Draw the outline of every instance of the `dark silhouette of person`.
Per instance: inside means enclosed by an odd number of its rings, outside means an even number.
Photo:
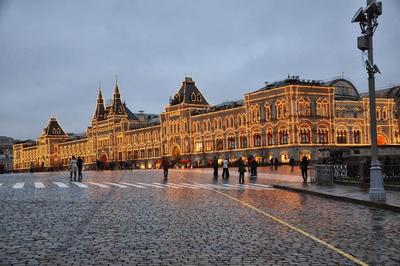
[[[82,170],[84,162],[82,158],[80,157],[79,156],[77,160],[78,174],[78,182],[81,182],[82,180]]]
[[[162,165],[164,173],[164,179],[165,181],[168,177],[169,162],[165,157],[162,162]]]
[[[272,156],[270,159],[270,170],[273,170],[274,166],[274,159]]]
[[[291,171],[293,172],[294,171],[295,161],[293,157],[291,157],[289,163],[291,167]]]
[[[301,171],[303,180],[303,183],[307,183],[307,178],[308,178],[307,174],[309,163],[308,157],[304,156],[301,161],[300,164]]]
[[[251,173],[251,177],[257,177],[257,171],[258,163],[256,159],[254,157],[250,163]]]
[[[218,177],[218,159],[215,155],[214,157],[213,160],[213,165],[214,173],[213,175],[216,180]]]
[[[239,158],[237,162],[238,169],[239,175],[239,184],[244,184],[244,175],[245,171],[246,171],[244,162],[243,162],[242,158]]]
[[[278,167],[279,163],[278,158],[275,157],[274,162],[275,171],[276,170],[278,170]]]

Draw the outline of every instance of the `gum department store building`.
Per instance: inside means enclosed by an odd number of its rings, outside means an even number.
[[[369,95],[360,95],[352,83],[345,79],[341,78],[327,82],[311,80],[303,80],[290,75],[287,79],[266,85],[258,90],[245,94],[243,100],[211,106],[190,77],[186,77],[177,93],[170,99],[170,103],[160,115],[133,113],[121,100],[118,84],[116,84],[111,105],[105,105],[101,90],[98,95],[96,108],[91,125],[87,129],[85,137],[74,139],[65,133],[55,118],[51,118],[47,126],[37,140],[35,145],[24,143],[14,144],[14,170],[24,170],[34,167],[48,168],[66,166],[73,155],[83,157],[86,165],[93,165],[100,160],[105,164],[127,162],[135,167],[144,168],[159,167],[162,157],[166,157],[177,162],[201,166],[209,164],[214,156],[221,158],[229,157],[232,162],[240,156],[246,157],[252,155],[258,160],[265,160],[272,156],[278,158],[280,162],[285,163],[292,157],[298,160],[305,155],[312,159],[318,159],[321,149],[344,147],[353,148],[370,146]],[[378,140],[379,145],[395,145],[400,143],[398,112],[399,87],[396,87],[396,96],[377,92],[377,106]]]

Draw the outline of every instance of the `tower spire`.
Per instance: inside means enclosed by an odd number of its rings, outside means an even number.
[[[125,109],[122,103],[119,89],[117,75],[116,76],[115,87],[113,97],[111,111],[111,113],[119,115],[124,115],[126,114]]]
[[[101,83],[99,83],[99,89],[96,106],[96,110],[94,115],[94,119],[101,120],[106,118],[106,114],[104,104],[104,102],[101,89]]]

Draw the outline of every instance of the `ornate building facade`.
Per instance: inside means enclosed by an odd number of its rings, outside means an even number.
[[[139,168],[151,168],[159,166],[162,157],[196,166],[207,165],[216,156],[234,161],[239,157],[254,156],[258,161],[275,156],[283,163],[288,162],[291,156],[297,160],[305,156],[313,159],[318,158],[320,150],[338,147],[366,147],[370,145],[369,126],[369,100],[368,95],[361,96],[352,83],[345,79],[337,79],[330,81],[303,80],[289,76],[287,79],[266,85],[259,89],[245,94],[243,100],[215,105],[210,105],[191,78],[186,77],[181,86],[160,115],[131,112],[121,98],[118,85],[116,84],[111,105],[105,105],[101,90],[98,95],[96,108],[91,124],[87,129],[85,138],[72,139],[66,134],[56,120],[52,117],[35,145],[18,144],[14,146],[14,170],[23,170],[35,166],[49,167],[66,166],[73,155],[83,157],[86,164],[94,164],[98,161],[108,162],[129,162]],[[376,98],[379,145],[400,145],[398,107],[393,97]]]

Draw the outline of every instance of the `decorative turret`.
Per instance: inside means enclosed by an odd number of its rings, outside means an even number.
[[[95,112],[94,119],[101,120],[106,118],[106,113],[103,98],[101,90],[101,88],[99,88],[99,92],[97,100],[96,110]]]
[[[57,121],[56,118],[50,118],[47,126],[44,130],[43,135],[46,136],[66,136],[65,132],[63,130]]]
[[[113,97],[112,103],[111,110],[110,109],[111,114],[120,115],[126,115],[125,109],[122,103],[118,86],[118,82],[116,82]]]
[[[179,90],[170,100],[170,105],[174,105],[183,103],[184,104],[206,105],[210,105],[208,103],[200,91],[191,77],[185,77],[185,79],[182,83],[182,85]]]

